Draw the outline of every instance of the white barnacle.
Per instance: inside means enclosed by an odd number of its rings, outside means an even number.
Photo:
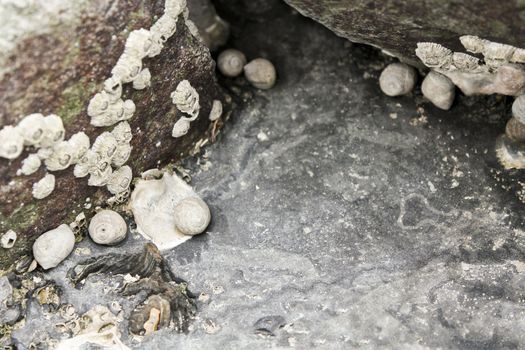
[[[139,90],[145,89],[145,88],[150,86],[151,84],[151,74],[148,68],[144,68],[139,74],[133,81],[132,85],[134,89]]]
[[[127,53],[123,53],[110,73],[114,76],[121,80],[122,83],[128,83],[134,80],[140,72],[142,68],[142,61],[140,57],[137,57]]]
[[[8,159],[14,159],[18,157],[22,153],[24,146],[24,137],[20,133],[18,129],[12,126],[4,126],[0,131],[0,157]]]
[[[163,15],[153,24],[150,30],[154,42],[157,41],[161,44],[164,44],[169,38],[175,34],[177,25],[177,17],[172,17],[167,15]],[[152,53],[150,48],[150,55]]]
[[[525,64],[525,49],[520,48],[516,48],[512,57],[510,61],[514,63],[518,63]]]
[[[458,52],[454,52],[452,58],[452,62],[454,67],[459,70],[469,72],[473,72],[477,71],[481,68],[479,59],[475,57],[468,54]]]
[[[172,101],[177,107],[181,112],[191,115],[190,121],[195,120],[198,116],[200,108],[199,101],[199,95],[195,89],[193,88],[188,80],[182,80],[178,85],[175,91],[173,91],[171,95]]]
[[[514,53],[516,48],[510,45],[492,42],[488,42],[485,46],[483,53],[484,58],[487,65],[492,66],[498,66],[504,63],[510,62]]]
[[[74,168],[74,176],[80,178],[84,177],[95,171],[96,167],[100,160],[100,156],[95,152],[89,149],[78,161]]]
[[[114,136],[118,143],[129,143],[132,139],[132,134],[131,127],[129,123],[125,121],[122,121],[115,126],[111,132]]]
[[[36,154],[31,154],[23,160],[21,168],[17,171],[17,175],[30,175],[34,173],[39,169],[41,165],[41,161],[40,157]]]
[[[222,104],[220,100],[214,100],[212,104],[212,107],[209,115],[209,119],[210,121],[214,121],[220,118],[223,112],[223,108]]]
[[[465,35],[460,37],[460,41],[467,51],[477,54],[481,54],[485,51],[485,47],[489,42],[488,40],[482,39],[476,36],[469,35]]]
[[[111,159],[115,154],[117,149],[118,143],[114,135],[110,132],[104,132],[98,136],[92,146],[91,150],[99,155],[101,159]]]
[[[122,114],[118,114],[118,118],[117,121],[121,121],[128,120],[132,117],[136,109],[134,102],[130,99],[123,101],[122,112]]]
[[[125,239],[127,231],[127,224],[120,214],[111,210],[103,210],[94,215],[90,222],[88,230],[90,237],[95,243],[105,245],[111,245],[116,244]]]
[[[37,238],[33,245],[33,255],[36,261],[46,270],[55,267],[66,258],[73,250],[75,242],[75,237],[73,232],[67,224],[63,224],[52,230],[46,232]]]
[[[69,167],[73,162],[73,158],[72,149],[67,141],[63,141],[53,147],[53,152],[49,158],[45,159],[44,163],[46,167],[49,171],[56,171],[63,170]]]
[[[189,119],[181,118],[174,125],[172,131],[172,137],[177,138],[181,137],[187,134],[190,128],[190,123]]]
[[[0,239],[0,243],[3,249],[9,249],[13,247],[17,239],[17,234],[14,230],[9,230],[5,233],[4,233]]]
[[[175,18],[179,16],[185,10],[186,6],[186,0],[165,0],[165,4],[164,13],[169,16]]]
[[[175,225],[178,231],[186,235],[191,235],[191,236],[199,234],[205,231],[211,220],[211,214],[208,206],[203,200],[197,197],[190,197],[182,200],[174,207],[174,217]]]
[[[132,180],[132,171],[131,167],[127,166],[123,166],[113,171],[113,172],[107,184],[107,188],[109,192],[115,195],[122,193],[128,190]]]
[[[452,61],[453,52],[447,48],[439,44],[435,43],[423,42],[417,43],[416,54],[422,61],[427,67],[434,68],[447,68]]]
[[[39,148],[36,153],[36,155],[41,159],[39,160],[44,160],[50,157],[53,153],[53,148],[51,147],[47,147],[45,148]]]
[[[21,135],[23,136],[25,145],[38,146],[44,137],[44,132],[46,127],[45,122],[45,118],[42,114],[38,113],[34,113],[26,116],[20,121],[17,127]]]
[[[37,199],[41,199],[45,198],[50,195],[53,191],[55,187],[55,176],[51,174],[46,174],[44,177],[34,184],[33,183],[32,193],[33,197]]]
[[[56,115],[52,114],[45,117],[44,120],[45,123],[44,136],[40,143],[40,147],[51,147],[56,144],[64,140],[65,136],[65,129],[61,118]]]
[[[112,172],[112,168],[110,164],[110,161],[106,159],[102,159],[96,165],[94,169],[90,172],[90,176],[88,180],[88,186],[94,186],[98,187],[105,186],[111,178]]]
[[[131,31],[129,34],[125,44],[124,53],[141,59],[147,56],[149,51],[152,44],[152,40],[150,31],[143,28]]]
[[[87,112],[88,116],[93,117],[91,118],[97,117],[107,112],[109,107],[112,102],[111,96],[106,91],[102,91],[102,92],[95,94],[91,99],[89,103],[87,108]]]
[[[83,132],[78,132],[70,137],[70,138],[67,142],[71,148],[72,160],[73,163],[77,163],[84,155],[88,151],[90,147],[90,141],[88,136]]]
[[[114,103],[120,99],[122,95],[122,83],[118,77],[112,76],[104,81],[104,91],[110,103]],[[89,111],[89,107],[88,105],[88,109]],[[102,110],[101,113],[103,112]]]
[[[119,167],[125,164],[131,155],[132,147],[129,143],[118,143],[116,151],[111,160],[112,165],[116,167]]]

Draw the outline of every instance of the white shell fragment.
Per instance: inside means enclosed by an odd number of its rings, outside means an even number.
[[[247,80],[255,87],[259,89],[269,89],[273,87],[276,83],[277,75],[275,68],[272,63],[268,60],[263,58],[258,58],[253,60],[244,66],[244,74]]]
[[[32,193],[33,197],[37,199],[41,199],[45,198],[50,195],[53,191],[55,187],[55,176],[51,174],[46,174],[43,178],[34,184],[33,183]]]
[[[185,235],[177,229],[177,219],[175,214],[177,206],[184,200],[191,198],[199,198],[192,188],[176,175],[165,173],[161,179],[147,180],[139,180],[136,185],[131,197],[130,204],[138,230],[144,237],[151,240],[161,249],[170,249],[188,240],[191,236]],[[199,219],[194,222],[204,222]],[[185,227],[185,223],[180,223]]]
[[[176,228],[182,233],[186,235],[196,235],[205,231],[211,220],[211,213],[206,203],[201,199],[197,197],[191,197],[183,200],[175,207],[174,214]]]
[[[240,75],[243,71],[243,69],[247,62],[246,57],[241,51],[234,49],[228,49],[220,53],[217,59],[217,66],[219,70],[224,76],[231,77],[236,77]]]
[[[181,137],[187,134],[190,128],[190,123],[187,119],[181,118],[174,125],[172,131],[172,137],[177,138]]]
[[[392,63],[385,68],[382,72],[379,79],[380,88],[386,95],[394,97],[404,95],[410,93],[413,89],[417,80],[417,74],[414,68],[404,63]]]
[[[221,101],[219,100],[214,100],[212,106],[209,116],[209,120],[212,121],[214,121],[218,119],[222,116],[223,111],[223,107]]]
[[[131,167],[127,166],[122,166],[124,167],[119,168],[112,173],[110,178],[108,181],[107,188],[109,192],[115,195],[122,193],[128,190],[132,180],[132,171]]]
[[[17,234],[14,230],[9,230],[5,233],[4,233],[0,239],[0,245],[5,249],[9,249],[13,247],[17,239]]]
[[[116,244],[125,239],[127,231],[127,224],[120,214],[111,210],[102,210],[95,215],[91,220],[89,226],[88,231],[91,238],[95,243],[105,245],[111,245]]]
[[[455,96],[455,87],[451,80],[445,76],[436,72],[432,71],[424,78],[422,85],[422,92],[424,96],[428,99],[437,107],[444,110],[448,110],[452,106]]]
[[[139,90],[145,89],[151,85],[151,74],[148,68],[144,68],[139,74],[133,81],[132,85],[134,89]]]
[[[172,92],[171,96],[173,104],[175,104],[180,111],[187,114],[191,116],[189,119],[191,121],[195,120],[198,116],[200,108],[199,101],[199,95],[195,89],[193,88],[188,80],[182,80],[178,85],[175,91]]]
[[[36,239],[33,245],[33,255],[36,261],[46,270],[55,267],[66,258],[73,250],[75,242],[75,237],[73,232],[68,225],[63,224],[52,230],[46,232]]]
[[[520,123],[525,124],[525,95],[521,95],[514,100],[512,107],[512,114],[514,118],[520,122]]]
[[[18,129],[12,126],[4,126],[0,131],[0,157],[8,159],[14,159],[18,157],[22,153],[24,145],[24,139],[20,133]]]
[[[39,169],[41,165],[41,161],[40,157],[36,154],[31,154],[23,160],[21,168],[17,171],[17,175],[30,175],[34,173]]]

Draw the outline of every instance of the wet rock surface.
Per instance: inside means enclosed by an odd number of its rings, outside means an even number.
[[[97,304],[111,307],[116,301],[121,307],[121,340],[133,349],[187,348],[191,349],[238,348],[262,349],[279,347],[345,349],[519,349],[525,347],[523,286],[525,240],[523,203],[519,202],[521,171],[504,172],[498,164],[493,150],[497,135],[503,133],[511,101],[497,98],[469,98],[460,96],[450,111],[441,111],[422,99],[420,92],[394,99],[381,94],[377,80],[382,68],[391,62],[372,49],[351,45],[320,26],[279,5],[260,15],[259,20],[233,25],[231,46],[244,50],[248,58],[266,57],[276,65],[279,79],[273,90],[254,91],[243,78],[224,80],[239,107],[217,142],[202,157],[187,162],[193,185],[212,210],[213,220],[206,233],[162,254],[174,276],[187,281],[189,290],[198,295],[196,316],[185,335],[166,327],[137,342],[127,333],[131,312],[147,295],[123,298],[116,292],[124,277],[101,274],[90,276],[81,291],[74,288],[66,281],[66,272],[88,257],[111,253],[128,254],[141,252],[144,241],[135,231],[116,247],[101,247],[84,240],[63,264],[45,274],[45,279],[54,280],[62,287],[61,302],[73,304],[81,315]],[[46,317],[40,304],[30,303],[25,328],[13,332],[14,340],[27,346],[33,339],[57,334],[51,325],[64,321],[56,315]],[[226,18],[235,10],[218,7]]]

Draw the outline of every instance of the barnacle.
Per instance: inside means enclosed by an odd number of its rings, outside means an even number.
[[[42,199],[50,195],[53,191],[55,187],[55,176],[51,174],[46,174],[43,178],[34,184],[33,183],[32,193],[33,197],[37,199]]]
[[[122,166],[113,172],[107,184],[107,187],[110,193],[114,194],[118,194],[124,192],[128,190],[131,183],[132,177],[132,169],[128,166]]]
[[[118,143],[114,135],[110,132],[104,132],[98,136],[93,144],[91,150],[99,154],[102,159],[111,159],[114,155],[117,149]]]
[[[127,224],[120,214],[111,210],[102,210],[95,215],[91,220],[89,226],[88,231],[91,238],[96,244],[111,245],[116,244],[125,239],[127,231]]]
[[[132,85],[134,89],[139,90],[145,89],[145,88],[150,86],[151,84],[151,74],[148,68],[144,68],[140,73],[133,81],[133,85]]]
[[[118,77],[112,76],[104,81],[104,91],[107,95],[109,102],[114,103],[120,99],[122,94],[122,83]],[[89,105],[88,107],[88,112],[89,110]]]
[[[40,157],[36,154],[30,154],[29,156],[25,158],[22,162],[22,166],[21,167],[17,173],[18,175],[22,174],[25,175],[29,175],[34,173],[39,169],[41,165],[41,161]]]
[[[454,52],[452,58],[453,66],[458,69],[464,71],[469,71],[473,72],[477,70],[480,66],[480,62],[478,58],[475,57],[468,54],[456,52]]]
[[[65,169],[71,165],[73,161],[72,149],[67,141],[63,141],[53,147],[53,152],[50,157],[46,158],[44,162],[45,165],[49,171],[56,171]]]
[[[9,249],[13,247],[17,239],[17,234],[14,230],[9,230],[1,236],[0,241],[0,245],[5,249]]]
[[[44,136],[40,143],[40,147],[51,147],[56,144],[64,140],[65,134],[65,129],[63,125],[62,119],[57,115],[51,114],[44,118],[45,127],[44,132]]]
[[[165,0],[165,4],[164,13],[174,18],[178,17],[184,10],[186,7],[186,0]]]
[[[14,159],[18,157],[22,153],[24,145],[24,137],[20,133],[18,129],[12,126],[4,126],[0,131],[0,157],[8,159]]]
[[[125,121],[122,121],[115,126],[111,132],[119,144],[120,143],[129,143],[132,139],[132,135],[131,128],[129,123]]]
[[[436,43],[423,42],[417,44],[416,54],[423,62],[427,66],[431,68],[447,68],[452,61],[452,51],[441,45]]]
[[[114,67],[111,72],[114,76],[121,80],[122,83],[127,83],[133,81],[140,72],[142,68],[142,63],[141,58],[132,55],[124,52],[119,59]]]
[[[55,267],[66,258],[73,250],[75,242],[75,238],[74,234],[68,225],[63,224],[54,229],[46,232],[37,238],[33,245],[33,255],[36,261],[46,270]]]
[[[46,125],[45,120],[43,115],[39,113],[36,113],[25,116],[19,123],[17,128],[24,139],[24,145],[39,145],[43,138]]]
[[[92,171],[90,172],[90,176],[88,180],[88,186],[94,186],[98,187],[106,185],[110,179],[113,171],[109,161],[104,159],[97,163]]]
[[[149,51],[152,44],[151,34],[149,30],[141,28],[141,29],[131,31],[126,41],[124,51],[125,54],[136,57],[141,59],[147,56]]]
[[[95,152],[89,149],[78,161],[74,168],[74,176],[79,178],[87,176],[91,172],[95,171],[96,167],[100,160],[100,156]]]
[[[112,161],[112,165],[116,167],[119,167],[125,164],[129,158],[131,154],[132,148],[130,144],[128,143],[118,143],[116,151],[111,160]]]
[[[525,62],[525,49],[520,48],[516,48],[513,55],[511,59],[511,62],[524,64]]]
[[[152,37],[154,40],[159,40],[162,44],[166,42],[176,31],[177,23],[177,17],[173,17],[168,15],[163,15],[154,23],[150,29]]]
[[[180,118],[174,125],[172,131],[172,137],[177,138],[186,135],[189,130],[190,126],[190,121],[184,118]]]
[[[107,112],[110,105],[112,103],[110,95],[105,91],[103,91],[94,95],[91,99],[89,103],[87,108],[87,112],[88,116],[93,117],[91,118],[97,117]]]
[[[198,116],[200,108],[199,101],[199,95],[195,89],[193,88],[188,80],[182,80],[178,85],[175,91],[171,95],[172,101],[177,107],[181,112],[191,115],[190,121],[195,120]]]
[[[72,162],[74,163],[78,162],[89,149],[90,147],[90,141],[88,136],[83,132],[79,132],[71,136],[71,137],[67,142],[71,148]]]
[[[476,36],[469,35],[465,35],[460,37],[460,41],[467,51],[477,54],[480,54],[484,52],[485,48],[485,47],[489,42],[490,41],[486,40],[480,38]]]
[[[516,48],[512,46],[504,44],[492,42],[489,42],[485,45],[483,53],[485,61],[488,65],[497,66],[503,63],[510,61],[513,55]]]

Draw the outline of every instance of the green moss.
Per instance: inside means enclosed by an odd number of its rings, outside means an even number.
[[[84,109],[86,107],[87,103],[96,90],[96,84],[92,83],[86,83],[83,81],[79,81],[79,82],[65,89],[62,93],[62,98],[63,102],[61,106],[57,111],[57,114],[62,117],[63,122],[66,127],[72,123]]]

